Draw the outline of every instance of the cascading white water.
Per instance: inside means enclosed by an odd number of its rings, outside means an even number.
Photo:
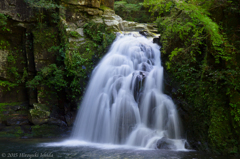
[[[124,144],[149,148],[155,148],[159,139],[164,137],[170,141],[173,149],[184,149],[185,140],[181,140],[180,125],[178,115],[174,104],[170,97],[162,93],[163,75],[163,67],[161,66],[159,46],[144,37],[135,37],[132,35],[124,35],[120,34],[116,39],[107,55],[103,58],[93,72],[84,98],[77,116],[72,134],[72,138],[91,142],[118,144]]]

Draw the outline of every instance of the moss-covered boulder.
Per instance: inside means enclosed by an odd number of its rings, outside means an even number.
[[[50,109],[47,105],[43,104],[35,103],[34,105],[33,103],[34,109],[31,109],[30,112],[30,119],[33,124],[37,125],[45,123],[47,123],[49,119],[50,113]]]

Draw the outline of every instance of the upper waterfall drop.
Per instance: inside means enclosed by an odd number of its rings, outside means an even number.
[[[144,37],[134,37],[133,34],[127,35],[122,34],[118,36],[105,57],[101,61],[94,70],[85,95],[81,104],[75,123],[72,134],[72,139],[82,140],[92,142],[118,144],[124,144],[149,148],[159,147],[160,142],[165,142],[168,149],[185,149],[185,140],[181,139],[181,135],[180,124],[176,108],[171,98],[164,94],[162,90],[163,80],[163,69],[160,58],[160,47]]]

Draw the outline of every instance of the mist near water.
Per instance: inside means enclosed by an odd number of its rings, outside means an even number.
[[[164,137],[171,141],[173,149],[184,150],[186,140],[182,139],[181,132],[180,122],[176,108],[171,98],[163,93],[163,67],[161,66],[160,47],[144,37],[135,37],[134,34],[124,35],[122,34],[118,36],[108,52],[93,71],[89,84],[77,115],[71,137],[71,140],[79,140],[93,143],[135,146],[152,149],[156,147],[158,140]]]

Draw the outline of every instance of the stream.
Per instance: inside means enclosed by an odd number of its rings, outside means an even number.
[[[61,141],[64,139],[0,139],[0,158],[21,158],[32,159],[36,158],[51,159],[57,158],[74,159],[106,159],[104,158],[113,159],[174,159],[232,159],[236,159],[239,157],[229,156],[223,156],[211,154],[206,153],[197,151],[176,151],[164,150],[144,149],[133,147],[131,148],[123,145],[119,146],[106,145],[100,144],[99,145],[80,142],[79,143],[69,142],[70,145],[65,144],[70,140],[66,141]]]

